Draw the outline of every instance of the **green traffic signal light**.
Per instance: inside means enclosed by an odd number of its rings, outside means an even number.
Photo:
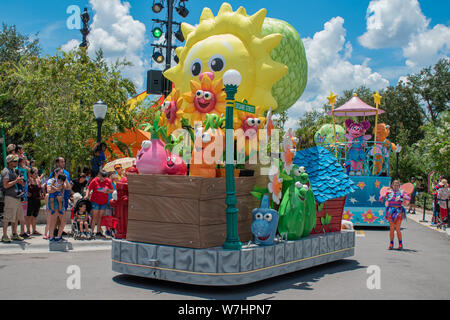
[[[157,27],[155,27],[152,32],[152,33],[154,37],[159,39],[162,35],[162,31],[161,28]]]

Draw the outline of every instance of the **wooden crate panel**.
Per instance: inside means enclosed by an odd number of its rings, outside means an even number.
[[[345,197],[341,197],[343,198],[338,198],[326,201],[321,211],[316,214],[317,218],[315,232],[314,230],[310,233],[313,234],[322,233],[322,227],[321,218],[328,214],[332,217],[329,225],[325,226],[326,232],[336,232],[341,230],[341,225],[343,209],[345,204]]]
[[[203,178],[201,190],[200,200],[217,199],[226,199],[226,178]],[[235,177],[235,182],[236,196],[249,195],[253,189],[256,183],[256,177]]]
[[[336,209],[343,208],[345,204],[345,199],[339,198],[340,199],[335,199],[326,201],[324,207],[326,209]]]
[[[129,210],[128,215],[129,219],[136,220],[179,223],[194,224],[199,224],[199,201],[194,199],[187,199],[177,198],[175,199],[166,197],[142,195],[143,194],[129,194]]]
[[[226,239],[226,224],[220,224],[216,225],[200,226],[200,240],[202,248],[206,248],[223,245]],[[238,224],[238,232],[240,241],[243,243],[247,242],[251,240],[253,236],[251,232],[251,226],[252,220],[245,221],[240,221]]]
[[[166,197],[169,196],[173,198],[199,199],[202,181],[203,178],[199,177],[181,176],[157,175],[129,175],[128,178],[129,194],[140,194],[158,196]]]
[[[195,248],[208,248],[216,246],[220,246],[226,241],[226,224],[202,226],[183,224],[164,223],[143,221],[133,220],[129,220],[128,224],[127,239],[129,241],[184,247]],[[239,222],[238,231],[240,241],[244,243],[252,240],[251,225],[252,221],[248,220]]]
[[[200,225],[209,225],[226,223],[226,206],[225,199],[212,199],[214,200],[200,201],[199,203]],[[237,207],[239,211],[238,216],[238,221],[251,220],[252,218],[251,212],[254,208],[258,207],[258,202],[252,195],[245,196],[237,196]]]
[[[180,224],[166,223],[132,220],[128,220],[127,240],[132,241],[157,244],[195,248],[199,248],[200,244],[199,227],[191,224]]]

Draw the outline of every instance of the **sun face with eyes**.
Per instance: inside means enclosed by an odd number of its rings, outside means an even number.
[[[277,107],[277,103],[272,95],[272,86],[288,72],[287,66],[272,60],[270,53],[281,41],[283,35],[275,33],[266,36],[262,36],[262,28],[267,11],[263,9],[251,16],[247,15],[246,11],[242,6],[234,13],[229,3],[223,3],[216,17],[209,8],[204,8],[197,27],[182,23],[181,28],[186,41],[185,47],[176,48],[176,53],[180,60],[178,65],[164,72],[165,77],[173,82],[182,93],[189,92],[196,94],[199,89],[192,90],[192,81],[198,82],[210,77],[211,82],[217,79],[221,79],[226,71],[234,69],[240,72],[242,80],[235,98],[239,101],[246,99],[250,105],[263,106],[261,110],[262,114],[271,107],[274,111]],[[199,113],[211,107],[212,103],[208,104],[201,92],[199,92],[199,99],[192,98],[192,103]]]
[[[226,105],[226,96],[222,89],[223,85],[221,80],[214,80],[214,74],[208,73],[201,76],[200,83],[193,80],[190,81],[190,91],[184,94],[183,97],[185,102],[183,106],[185,115],[188,116],[193,124],[197,121],[205,121],[207,114],[216,114],[220,116],[221,114],[225,113]]]

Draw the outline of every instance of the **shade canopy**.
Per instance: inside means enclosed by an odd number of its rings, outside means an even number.
[[[381,114],[385,112],[384,110],[378,109],[368,105],[356,96],[353,96],[349,101],[340,107],[335,109],[332,111],[328,111],[327,114],[330,115],[334,114],[334,116],[372,116],[377,114]]]

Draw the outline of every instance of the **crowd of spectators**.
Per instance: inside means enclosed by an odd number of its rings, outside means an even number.
[[[58,242],[64,241],[63,236],[67,234],[64,229],[70,213],[72,223],[80,227],[82,235],[89,233],[97,237],[106,237],[111,235],[109,228],[106,228],[106,235],[103,231],[102,218],[106,215],[113,215],[109,202],[115,189],[115,183],[125,176],[125,171],[120,165],[114,166],[115,172],[106,172],[102,170],[105,163],[105,157],[106,143],[96,144],[93,150],[93,157],[91,163],[91,169],[85,168],[74,180],[66,167],[66,160],[62,157],[58,157],[55,161],[55,169],[49,174],[48,178],[35,167],[35,161],[27,158],[22,146],[10,144],[7,148],[6,166],[1,173],[1,187],[4,197],[3,230],[2,242],[22,241],[27,238],[34,236],[41,236],[45,239]],[[36,229],[37,219],[42,207],[45,207],[46,223],[44,234],[42,234]],[[8,233],[9,224],[11,228],[11,238]],[[90,230],[86,230],[87,223]],[[20,233],[18,229],[20,225]]]

